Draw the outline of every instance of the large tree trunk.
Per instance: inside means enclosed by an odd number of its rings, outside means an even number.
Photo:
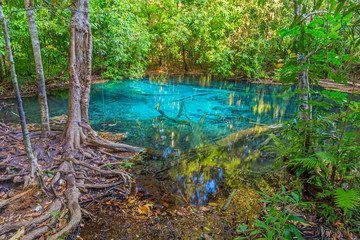
[[[89,123],[88,112],[90,95],[91,79],[92,38],[89,17],[89,0],[72,0],[72,11],[70,25],[69,69],[69,80],[70,84],[69,91],[69,96],[68,119],[63,132],[63,138],[65,141],[65,147],[69,150],[80,148],[82,144],[93,146],[109,148],[116,150],[123,151],[137,152],[142,150],[142,148],[133,147],[125,144],[121,144],[113,143],[99,137],[97,133],[91,129]]]
[[[67,147],[72,149],[76,148],[80,148],[81,138],[86,137],[86,132],[81,128],[80,123],[83,122],[88,123],[88,111],[91,80],[91,68],[92,46],[92,39],[89,18],[89,0],[73,0],[71,8],[72,11],[70,25],[70,36],[69,59],[69,79],[70,83],[69,96],[68,120],[64,130],[64,135]]]
[[[2,26],[6,47],[6,49],[9,60],[11,76],[12,81],[15,92],[17,104],[18,111],[20,118],[21,125],[24,144],[30,166],[30,179],[32,184],[35,178],[35,174],[39,175],[39,167],[36,159],[33,154],[31,145],[29,135],[26,124],[25,114],[23,109],[22,102],[18,85],[14,62],[11,49],[10,40],[6,23],[2,8],[2,0],[0,0],[0,19]]]
[[[39,102],[40,108],[42,137],[48,137],[50,133],[49,116],[46,91],[45,86],[45,81],[42,60],[40,46],[35,20],[33,8],[31,0],[24,0],[29,29],[30,34],[31,38],[36,68],[36,75],[38,88]]]

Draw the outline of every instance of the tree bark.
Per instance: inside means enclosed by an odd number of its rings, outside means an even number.
[[[70,36],[69,59],[69,82],[70,80],[69,95],[68,120],[65,126],[63,135],[67,147],[72,149],[76,148],[80,148],[81,138],[86,137],[86,132],[80,127],[80,123],[83,122],[88,123],[88,110],[90,94],[91,76],[92,41],[91,31],[89,19],[89,0],[73,0],[71,7]]]
[[[184,69],[187,73],[189,70],[186,60],[185,51],[185,47],[183,42],[182,47],[182,55],[183,59]]]
[[[138,152],[144,149],[122,144],[113,143],[102,138],[90,127],[88,115],[89,102],[90,98],[91,78],[92,41],[91,28],[89,18],[89,0],[73,0],[71,7],[70,36],[69,59],[69,80],[70,84],[69,89],[69,96],[68,119],[63,132],[62,136],[65,142],[65,148],[70,155],[71,150],[81,148],[81,144],[92,146],[102,147],[122,151]]]
[[[2,79],[6,77],[6,70],[4,60],[2,53],[0,53],[0,61],[2,69]]]
[[[17,104],[18,112],[20,117],[20,121],[21,125],[24,144],[30,166],[30,180],[32,184],[35,178],[35,174],[39,177],[39,167],[36,159],[33,154],[29,135],[26,124],[25,114],[23,109],[22,102],[18,85],[14,62],[11,50],[10,39],[5,19],[2,8],[2,0],[0,0],[0,19],[4,35],[5,42],[6,46],[6,49],[9,60],[11,76],[12,81],[15,92]]]
[[[31,0],[24,0],[27,18],[32,45],[34,56],[36,68],[36,74],[38,90],[39,104],[40,106],[41,124],[42,137],[48,137],[50,133],[49,115],[45,85],[45,81],[41,53],[37,30],[35,20],[33,8]]]

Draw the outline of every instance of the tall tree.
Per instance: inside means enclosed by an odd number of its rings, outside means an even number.
[[[21,125],[24,144],[30,166],[30,183],[33,183],[35,179],[35,175],[39,176],[39,167],[36,159],[33,154],[29,134],[27,128],[24,110],[23,109],[22,102],[18,85],[14,62],[11,49],[10,39],[7,26],[2,7],[2,0],[0,0],[0,19],[4,35],[7,53],[9,61],[12,82],[15,93],[18,111],[20,118]]]
[[[70,33],[69,62],[69,77],[70,85],[69,96],[68,119],[64,132],[67,146],[71,148],[80,148],[80,139],[85,134],[79,124],[81,121],[88,123],[88,110],[90,94],[91,80],[91,69],[92,47],[92,40],[91,29],[89,19],[89,0],[73,0],[71,8]]]
[[[135,152],[143,150],[140,148],[134,147],[124,144],[113,143],[98,136],[96,132],[92,130],[89,124],[88,110],[89,106],[91,82],[92,42],[92,36],[89,18],[89,0],[73,0],[71,6],[70,35],[69,58],[69,80],[70,84],[69,91],[69,96],[68,119],[63,132],[63,137],[65,141],[65,146],[67,150],[71,150],[80,148],[82,143],[87,145],[98,146],[124,151],[131,151]]]
[[[35,62],[36,70],[36,74],[38,90],[38,95],[40,108],[42,137],[48,137],[50,133],[49,116],[46,91],[45,86],[45,81],[42,60],[40,46],[36,25],[33,8],[31,0],[24,0],[27,18],[30,35],[31,39]]]

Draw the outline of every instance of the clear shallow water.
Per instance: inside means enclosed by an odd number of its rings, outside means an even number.
[[[176,149],[189,149],[208,142],[214,141],[237,131],[253,127],[254,123],[267,124],[276,123],[291,119],[296,109],[296,104],[289,98],[278,98],[281,94],[281,86],[254,84],[240,82],[211,80],[207,77],[203,76],[197,78],[182,76],[167,79],[155,78],[136,80],[111,81],[103,84],[96,84],[92,86],[89,114],[92,126],[97,130],[116,132],[128,132],[128,137],[125,142],[144,147],[169,151]],[[50,115],[55,116],[67,114],[68,98],[68,90],[50,92],[48,96]],[[39,122],[39,108],[36,96],[22,99],[28,122]],[[10,112],[17,113],[15,105],[0,112],[0,121],[17,121],[17,116]],[[164,117],[156,110],[158,106],[169,117],[176,118],[182,105],[182,112],[178,120],[189,122],[191,126],[177,123]],[[13,99],[6,102],[14,102]]]
[[[171,154],[180,155],[185,151],[220,139],[232,133],[253,127],[259,124],[273,124],[292,119],[297,107],[295,100],[288,97],[282,97],[282,87],[277,85],[268,85],[229,81],[212,80],[206,76],[195,77],[191,76],[180,76],[166,79],[156,77],[139,80],[133,80],[111,81],[106,83],[92,85],[89,118],[94,129],[115,132],[128,133],[128,137],[124,141],[129,144],[163,151],[164,159]],[[224,152],[215,152],[203,158],[186,159],[170,170],[168,175],[176,180],[172,190],[180,195],[189,202],[200,204],[206,203],[211,197],[217,195],[222,188],[232,186],[238,182],[239,171],[248,168],[250,164],[255,168],[271,166],[272,161],[261,156],[258,150],[259,144],[265,139],[261,138],[253,139],[249,138],[230,147]],[[50,92],[48,96],[49,109],[51,117],[67,114],[68,98],[68,90]],[[39,109],[37,97],[23,98],[23,103],[28,122],[39,122]],[[4,109],[0,113],[0,121],[17,121],[15,105]],[[164,112],[169,118],[164,117],[157,109]],[[9,103],[14,103],[14,100],[5,100]],[[176,121],[169,120],[174,117]]]

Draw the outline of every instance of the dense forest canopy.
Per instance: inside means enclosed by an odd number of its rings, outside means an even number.
[[[90,2],[90,18],[93,34],[93,67],[96,74],[111,78],[134,77],[141,77],[147,69],[161,69],[183,71],[203,71],[222,76],[245,75],[251,78],[267,78],[275,75],[278,60],[286,58],[293,49],[291,42],[293,36],[282,37],[279,31],[290,26],[294,20],[293,2],[280,0],[262,1],[255,0],[249,1],[234,0],[230,1],[219,0],[175,1],[171,0],[151,1],[120,0],[108,1],[96,0]],[[70,17],[69,3],[58,1],[35,1],[34,5],[46,79],[66,75],[66,68],[68,63],[69,31],[68,25]],[[356,20],[347,21],[341,17],[323,13],[331,5],[332,11],[336,10],[337,2],[317,1],[316,6],[307,2],[307,8],[302,10],[304,15],[312,13],[308,18],[317,19],[305,27],[307,20],[303,24],[302,30],[307,37],[301,43],[310,46],[315,38],[324,38],[327,30],[337,34],[328,38],[337,38],[336,43],[330,45],[327,51],[333,55],[340,54],[348,47],[348,31],[343,27],[357,24]],[[8,17],[10,33],[13,44],[15,60],[22,85],[34,80],[34,64],[25,12],[22,1],[12,1],[5,5],[5,13]],[[349,8],[356,6],[356,1],[346,1]],[[340,21],[346,25],[339,27]],[[319,76],[326,77],[326,73]]]
[[[160,69],[195,71],[208,71],[217,75],[228,76],[236,74],[244,74],[253,78],[263,78],[272,74],[278,60],[283,57],[288,47],[286,41],[279,38],[278,30],[290,24],[293,17],[291,2],[277,0],[267,1],[261,5],[256,1],[202,1],[142,1],[124,0],[107,1],[97,0],[90,2],[90,19],[93,33],[94,51],[93,68],[99,73],[103,72],[104,77],[118,78],[126,76],[141,77],[146,69]],[[69,31],[68,25],[70,17],[69,3],[58,1],[35,1],[34,5],[40,43],[42,51],[46,79],[65,74],[65,70],[68,63]],[[12,1],[4,6],[5,14],[8,18],[11,38],[14,50],[14,55],[21,83],[31,82],[34,77],[34,64],[26,18],[22,1]]]

